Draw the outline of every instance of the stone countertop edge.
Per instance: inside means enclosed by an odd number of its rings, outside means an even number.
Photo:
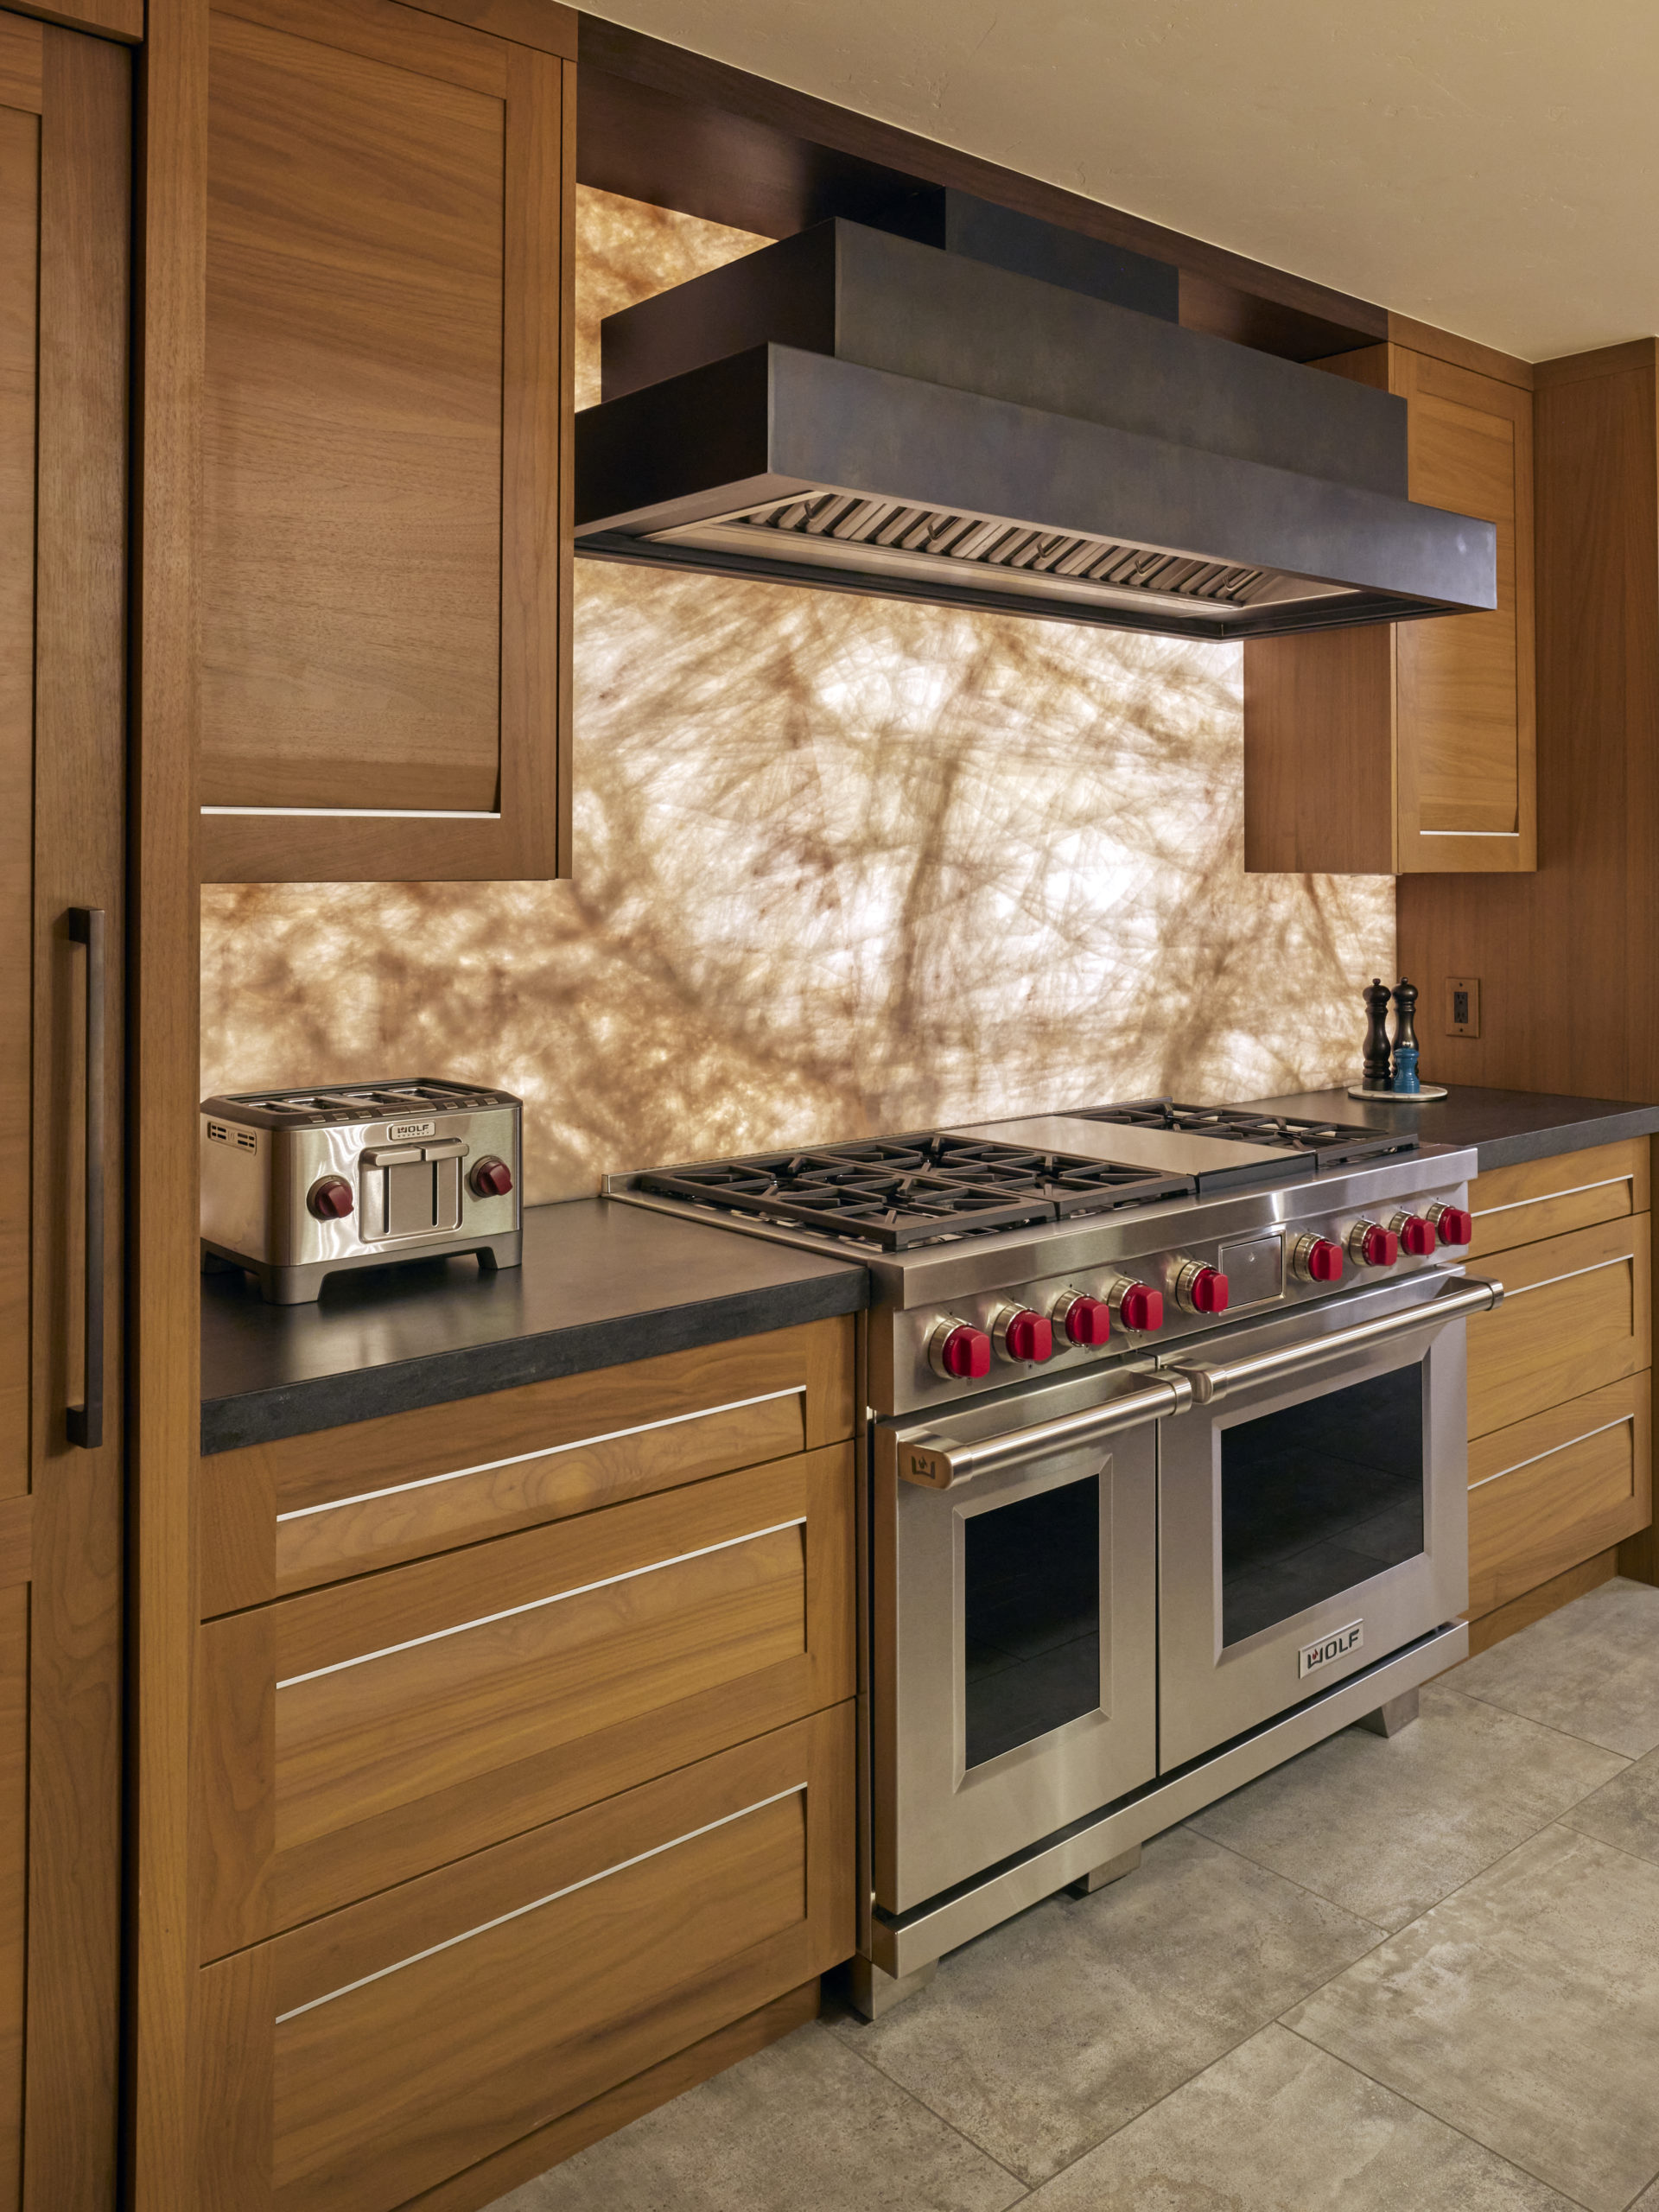
[[[1476,1147],[1481,1173],[1659,1132],[1659,1105],[1459,1084],[1451,1088],[1447,1098],[1415,1106],[1349,1098],[1344,1087],[1241,1102],[1258,1110],[1341,1122],[1388,1131],[1414,1130],[1426,1143]]]
[[[203,1457],[440,1405],[862,1311],[868,1303],[868,1274],[862,1265],[606,1200],[574,1201],[575,1251],[565,1265],[548,1249],[559,1207],[527,1210],[524,1273],[505,1271],[491,1283],[513,1299],[508,1313],[479,1313],[458,1275],[426,1291],[405,1273],[345,1277],[340,1308],[266,1306],[247,1278],[214,1277],[204,1280],[204,1367],[200,1444]],[[352,1357],[361,1329],[380,1324],[385,1333],[380,1357]],[[594,1271],[608,1260],[625,1263],[601,1282]],[[470,1273],[473,1262],[438,1263]]]

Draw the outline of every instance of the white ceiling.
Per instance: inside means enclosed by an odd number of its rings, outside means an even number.
[[[1652,0],[600,0],[604,16],[1528,359],[1542,359],[1659,332],[1659,6]]]

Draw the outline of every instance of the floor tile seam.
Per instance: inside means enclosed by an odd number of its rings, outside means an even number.
[[[1209,1846],[1229,1853],[1255,1868],[1299,1890],[1301,1893],[1340,1912],[1360,1926],[1376,1929],[1379,1943],[1389,1940],[1401,1930],[1393,1930],[1354,1911],[1338,1901],[1297,1878],[1253,1857],[1236,1845],[1223,1841],[1192,1827],[1189,1831]],[[1362,1957],[1370,1955],[1369,1951],[1358,1955]],[[1348,1964],[1358,1963],[1357,1959]]]
[[[1020,2189],[1024,2197],[1033,2194],[1032,2185],[944,2113],[882,2067],[878,2061],[838,2035],[834,2037],[836,2043],[879,2075],[881,2081],[906,2101],[939,2121],[946,2129],[976,2153],[995,2165]],[[834,2031],[826,2027],[826,2032],[834,2035]]]
[[[1489,1710],[1506,1714],[1560,1738],[1563,1740],[1598,1751],[1607,1756],[1623,1759],[1628,1767],[1659,1749],[1659,1741],[1649,1746],[1647,1751],[1633,1754],[1624,1752],[1597,1739],[1561,1728],[1469,1689],[1458,1688],[1455,1694],[1483,1705]]]
[[[1641,1853],[1630,1851],[1624,1846],[1583,1830],[1571,1827],[1564,1815],[1559,1815],[1548,1826],[1560,1827],[1567,1834],[1611,1851],[1651,1872],[1659,1867],[1659,1860]],[[1567,1808],[1568,1813],[1579,1809],[1576,1804]]]
[[[1344,2067],[1459,2137],[1513,2172],[1551,2190],[1563,2202],[1580,2207],[1582,2212],[1597,2210],[1554,2182],[1496,2149],[1443,2113],[1432,2109],[1406,2090],[1373,2073],[1346,2055],[1329,2049],[1314,2037],[1281,2018],[1276,2023],[1323,2056]],[[1629,2212],[1629,2207],[1642,2192],[1639,2189],[1622,2210]]]

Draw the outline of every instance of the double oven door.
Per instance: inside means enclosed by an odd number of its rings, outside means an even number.
[[[1484,1289],[1436,1270],[1275,1319],[1187,1339],[1160,1362],[1021,1387],[928,1421],[878,1426],[873,1532],[873,1872],[876,1904],[891,1914],[907,1910],[1199,1758],[1455,1618],[1467,1604],[1464,1316]]]

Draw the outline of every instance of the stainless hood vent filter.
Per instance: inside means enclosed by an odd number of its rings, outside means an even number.
[[[1027,592],[1034,599],[1090,601],[1104,607],[1186,613],[1199,607],[1223,620],[1241,619],[1252,609],[1340,596],[1340,587],[1159,548],[1033,529],[1030,525],[825,491],[652,535],[652,543],[728,552],[742,560],[753,553],[756,532],[782,532],[789,540],[789,557],[855,573],[873,569],[886,576],[978,591]]]
[[[1495,526],[1408,499],[1405,402],[1395,396],[957,252],[835,219],[607,318],[601,327],[604,400],[575,416],[576,550],[584,555],[1221,639],[1493,607],[1497,601]]]

